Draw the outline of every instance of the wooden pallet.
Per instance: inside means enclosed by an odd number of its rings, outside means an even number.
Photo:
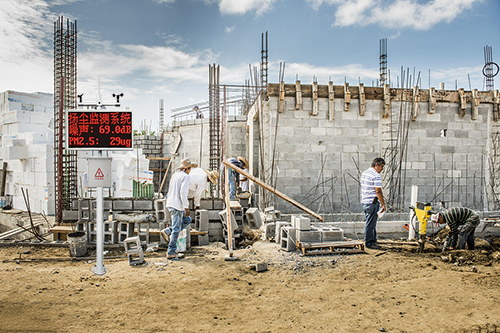
[[[364,248],[364,242],[352,241],[326,242],[320,242],[308,243],[296,241],[296,244],[299,249],[301,249],[303,255],[335,254],[348,254],[365,253]]]

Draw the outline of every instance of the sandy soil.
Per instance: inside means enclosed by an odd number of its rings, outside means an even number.
[[[500,254],[497,249],[486,246],[474,251],[454,251],[452,262],[443,262],[441,253],[412,254],[413,246],[395,246],[386,251],[368,250],[366,254],[346,255],[299,256],[299,252],[289,253],[279,251],[276,243],[258,242],[246,249],[234,251],[240,261],[232,262],[223,261],[226,251],[214,245],[193,248],[184,260],[176,261],[167,260],[164,252],[149,254],[144,265],[131,267],[126,259],[106,259],[104,263],[108,271],[103,277],[92,274],[95,261],[37,261],[16,263],[14,259],[69,257],[68,248],[0,247],[0,280],[1,332],[103,332],[160,332],[165,331],[188,332],[275,332],[288,331],[313,332],[500,332]],[[256,273],[249,264],[267,261],[270,270]],[[453,263],[460,257],[464,257],[460,266]]]

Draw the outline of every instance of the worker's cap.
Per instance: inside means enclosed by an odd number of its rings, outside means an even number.
[[[188,159],[183,159],[180,164],[180,165],[178,169],[197,168],[195,167],[199,166],[195,163],[190,163],[192,162]]]
[[[239,161],[243,164],[244,168],[247,169],[249,168],[249,165],[246,159],[240,156],[238,156],[237,159]]]
[[[217,185],[217,180],[219,177],[219,171],[215,170],[211,171],[207,169],[205,169],[205,171],[209,180],[215,185]]]
[[[199,107],[198,106],[194,106],[193,110],[199,110]]]

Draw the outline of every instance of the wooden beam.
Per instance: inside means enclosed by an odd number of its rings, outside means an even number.
[[[171,160],[171,158],[169,157],[146,157],[146,159],[153,160]]]
[[[324,218],[301,204],[290,198],[284,194],[267,184],[261,180],[248,173],[226,160],[227,161],[222,161],[224,165],[234,170],[243,175],[265,189],[276,195],[286,201],[324,223]]]
[[[170,160],[165,173],[161,184],[159,189],[158,193],[161,193],[161,191],[163,187],[167,177],[168,173],[169,170],[172,162],[172,160]]]

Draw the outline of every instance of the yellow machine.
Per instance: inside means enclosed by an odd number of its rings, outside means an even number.
[[[427,223],[431,219],[431,215],[436,212],[431,211],[431,203],[416,202],[416,207],[409,207],[414,211],[416,219],[419,223],[419,252],[423,251],[426,239],[426,235]]]

